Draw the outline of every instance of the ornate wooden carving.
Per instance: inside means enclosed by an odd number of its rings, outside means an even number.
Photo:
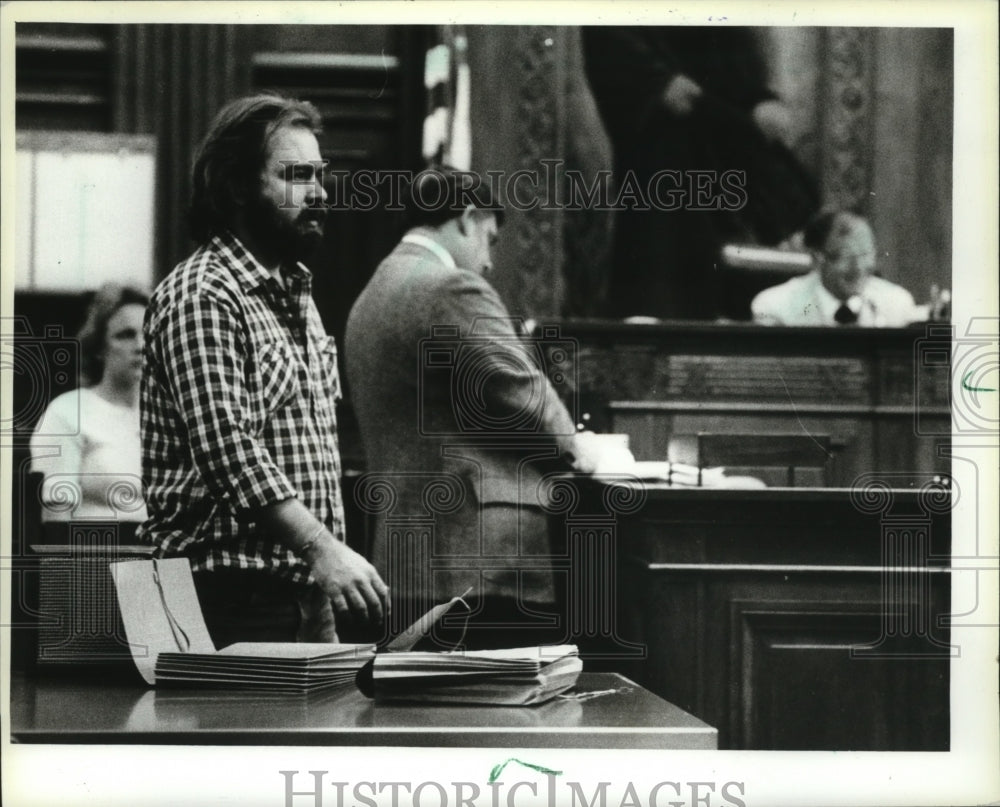
[[[554,26],[519,26],[514,45],[518,83],[515,122],[516,168],[538,173],[538,184],[525,182],[520,185],[519,204],[537,205],[533,209],[512,217],[511,221],[516,248],[517,298],[509,300],[511,309],[536,314],[557,314],[561,309],[563,252],[562,237],[562,212],[555,203],[555,188],[549,185],[544,160],[561,158],[564,150],[563,122],[565,113],[562,75],[566,32]]]
[[[831,28],[826,31],[826,66],[827,76],[824,130],[823,169],[823,196],[828,204],[867,211],[872,174],[871,157],[873,151],[874,81],[874,30],[862,28]]]

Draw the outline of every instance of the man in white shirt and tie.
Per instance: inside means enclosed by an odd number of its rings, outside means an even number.
[[[851,212],[831,210],[822,213],[805,228],[804,243],[813,253],[813,269],[806,274],[760,292],[750,304],[754,320],[761,324],[795,326],[825,326],[856,325],[864,327],[901,327],[921,318],[912,296],[906,289],[873,275],[876,259],[875,241],[871,228],[865,219]]]

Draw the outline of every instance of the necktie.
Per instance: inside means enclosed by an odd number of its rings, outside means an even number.
[[[853,311],[845,302],[841,304],[835,313],[834,318],[837,323],[841,325],[855,324],[858,320],[858,314]]]

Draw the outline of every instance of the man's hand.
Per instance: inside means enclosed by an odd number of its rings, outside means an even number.
[[[755,124],[768,140],[789,146],[791,141],[791,116],[788,109],[782,102],[775,100],[768,100],[758,104],[753,108],[752,116]]]
[[[697,83],[684,74],[676,74],[668,85],[663,95],[663,102],[671,113],[678,117],[684,117],[691,113],[695,100],[702,95],[702,89]]]
[[[350,614],[361,623],[377,624],[381,622],[388,607],[388,588],[372,565],[362,556],[324,531],[315,542],[303,549],[302,554],[311,568],[312,575],[317,584],[330,599],[336,614]]]
[[[263,508],[256,517],[263,530],[282,537],[282,541],[309,564],[314,580],[328,598],[337,614],[352,614],[359,622],[380,623],[388,606],[388,589],[373,566],[360,555],[338,540],[326,529],[316,519],[297,498],[289,498]]]

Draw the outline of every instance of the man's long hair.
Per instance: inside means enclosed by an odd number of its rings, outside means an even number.
[[[319,136],[322,121],[319,112],[311,103],[289,98],[273,93],[263,93],[234,100],[219,111],[199,147],[193,164],[192,191],[189,219],[192,237],[199,243],[204,243],[217,234],[230,228],[241,197],[248,200],[259,191],[259,175],[266,161],[271,137],[281,126],[303,126]]]

